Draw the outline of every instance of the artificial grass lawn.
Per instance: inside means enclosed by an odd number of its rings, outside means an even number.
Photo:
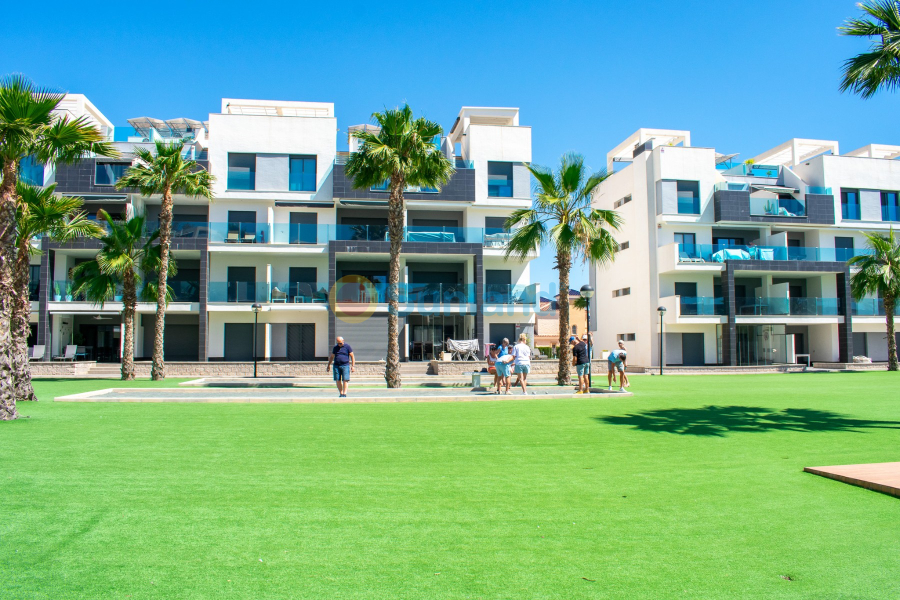
[[[23,419],[0,425],[5,458],[0,488],[0,598],[129,598],[192,599],[263,598],[900,598],[900,500],[801,472],[802,466],[900,461],[900,377],[887,373],[632,377],[634,397],[463,403],[290,405],[52,403],[53,396],[124,384],[115,381],[55,380],[35,383],[41,403],[19,404]]]

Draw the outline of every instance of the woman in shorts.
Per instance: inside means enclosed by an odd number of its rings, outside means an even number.
[[[510,394],[510,377],[512,366],[512,362],[515,358],[510,354],[506,354],[498,358],[495,364],[498,380],[496,394]],[[505,391],[501,393],[501,387],[505,387]]]

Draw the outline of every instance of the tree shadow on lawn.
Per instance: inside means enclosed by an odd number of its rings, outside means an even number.
[[[857,419],[834,412],[811,409],[790,409],[776,410],[768,408],[748,406],[708,406],[697,408],[662,409],[617,416],[594,417],[597,421],[608,424],[630,426],[634,429],[643,431],[672,433],[682,435],[722,437],[730,433],[739,432],[796,431],[801,432],[836,431],[858,432],[862,429],[900,429],[900,422]]]

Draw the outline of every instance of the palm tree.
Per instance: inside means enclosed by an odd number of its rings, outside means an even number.
[[[380,130],[376,132],[368,131],[357,131],[352,134],[362,142],[361,148],[348,159],[345,169],[346,174],[353,179],[355,189],[365,189],[385,182],[389,182],[388,225],[390,244],[390,260],[388,278],[388,344],[385,376],[388,388],[401,387],[398,330],[400,255],[403,235],[404,189],[408,186],[438,188],[449,181],[455,170],[450,162],[433,143],[434,138],[440,136],[443,131],[440,125],[422,117],[415,119],[409,105],[371,115]]]
[[[574,261],[581,260],[593,265],[611,263],[617,250],[617,244],[609,229],[618,230],[622,220],[615,211],[591,208],[592,194],[609,175],[604,171],[592,174],[584,164],[584,157],[575,153],[566,153],[561,158],[557,173],[545,167],[530,165],[528,169],[536,181],[532,208],[515,210],[505,224],[510,229],[518,227],[511,237],[506,252],[506,257],[514,256],[522,261],[547,243],[554,248],[556,267],[559,272],[559,365],[557,380],[559,385],[566,385],[570,382],[571,350],[568,340],[570,328],[568,293],[570,272]]]
[[[143,215],[137,215],[125,221],[115,220],[102,208],[97,215],[107,223],[107,233],[100,238],[101,246],[95,261],[88,261],[73,268],[74,294],[84,294],[88,300],[101,306],[113,298],[118,288],[122,288],[124,321],[123,328],[123,351],[121,371],[122,380],[134,380],[134,332],[136,307],[141,280],[140,272],[148,265],[145,261],[153,261],[153,243],[158,237],[158,231],[145,238],[145,219]]]
[[[214,178],[195,161],[184,159],[182,155],[184,143],[180,141],[169,143],[157,140],[154,154],[146,148],[134,147],[135,161],[116,184],[117,189],[138,188],[143,196],[162,195],[161,208],[159,215],[160,266],[157,272],[157,305],[151,375],[152,380],[165,379],[164,342],[167,280],[169,273],[170,250],[173,214],[173,194],[181,194],[189,197],[213,199],[212,186]]]
[[[898,371],[898,360],[894,321],[894,315],[897,301],[900,296],[900,239],[896,238],[892,228],[888,236],[877,233],[866,233],[867,245],[871,252],[853,257],[849,260],[849,264],[860,269],[851,276],[851,290],[854,298],[859,301],[869,294],[878,294],[883,300],[886,316],[888,344],[888,371]]]
[[[81,210],[83,203],[82,198],[62,197],[55,194],[56,184],[43,188],[32,186],[20,181],[17,186],[19,205],[17,213],[17,246],[14,281],[16,301],[13,307],[13,322],[12,333],[14,353],[13,360],[17,400],[36,400],[32,386],[27,354],[27,340],[29,333],[30,311],[29,289],[30,277],[30,256],[40,252],[31,245],[31,240],[37,236],[48,235],[55,241],[66,242],[78,237],[98,237],[103,230]]]
[[[874,38],[869,50],[844,61],[840,90],[844,92],[849,91],[867,100],[881,90],[891,91],[900,88],[900,3],[896,0],[865,0],[857,5],[868,17],[848,19],[839,29],[840,35],[857,37]]]
[[[15,301],[14,270],[16,246],[16,217],[19,200],[17,190],[20,161],[30,156],[39,164],[49,164],[73,162],[89,152],[104,156],[115,156],[116,152],[101,132],[84,117],[73,119],[53,113],[66,94],[37,87],[22,75],[12,75],[0,79],[0,189],[0,420],[17,419],[11,328]]]

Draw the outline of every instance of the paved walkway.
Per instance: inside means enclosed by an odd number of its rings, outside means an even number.
[[[572,388],[546,387],[534,387],[526,397],[520,390],[514,391],[509,395],[496,395],[490,392],[447,388],[418,388],[408,387],[399,389],[373,388],[355,388],[351,386],[348,398],[338,398],[335,388],[277,387],[226,388],[200,387],[151,389],[147,388],[114,388],[58,397],[55,401],[72,402],[178,402],[217,403],[330,403],[373,402],[428,402],[485,401],[582,397],[573,393]],[[611,392],[595,389],[591,397],[612,396],[633,396],[630,392]]]
[[[805,467],[804,471],[853,485],[895,496],[900,497],[900,462],[890,462],[888,463],[879,463],[814,467]]]

